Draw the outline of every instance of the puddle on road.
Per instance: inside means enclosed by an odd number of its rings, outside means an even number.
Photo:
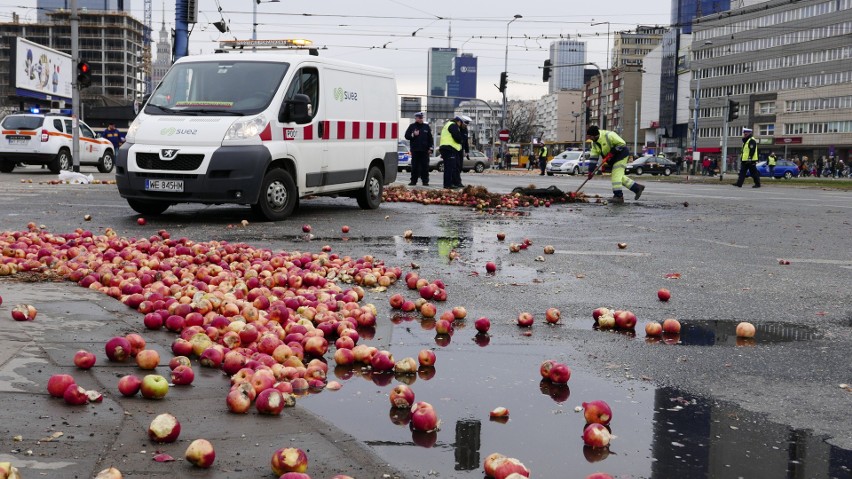
[[[817,334],[813,329],[796,325],[772,323],[762,324],[756,324],[756,333],[753,339],[737,338],[735,333],[738,322],[734,321],[704,320],[681,320],[682,326],[678,344],[697,346],[725,345],[730,346],[744,346],[758,344],[769,344],[811,340],[819,338]]]
[[[528,354],[508,345],[493,345],[483,349],[453,343],[455,347],[439,348],[436,366],[417,375],[372,374],[360,368],[339,368],[328,374],[343,383],[342,390],[303,397],[299,403],[349,433],[356,435],[392,465],[425,476],[481,479],[484,458],[495,451],[520,460],[538,477],[579,477],[600,471],[619,477],[767,477],[841,478],[852,475],[852,452],[829,445],[823,439],[803,430],[794,430],[727,403],[710,401],[670,388],[652,389],[643,384],[615,384],[575,367],[569,385],[558,386],[541,380],[537,370],[543,356],[560,360],[558,349],[546,346]],[[400,381],[411,385],[417,400],[432,403],[441,421],[441,429],[434,433],[412,432],[409,427],[410,412],[391,408],[387,394]],[[613,410],[612,431],[615,436],[608,449],[585,448],[581,436],[585,421],[574,407],[591,400],[606,400]],[[506,423],[489,420],[489,410],[499,406],[509,408],[510,418]],[[415,357],[419,347],[394,343],[395,358]]]

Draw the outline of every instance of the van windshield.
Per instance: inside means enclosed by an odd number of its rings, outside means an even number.
[[[145,109],[145,114],[156,115],[183,114],[218,116],[219,115],[249,115],[259,113],[268,107],[289,67],[288,63],[245,61],[223,61],[178,63],[171,68],[153,93]]]

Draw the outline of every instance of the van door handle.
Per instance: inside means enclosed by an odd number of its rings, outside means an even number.
[[[324,138],[324,130],[325,122],[323,121],[319,121],[318,124],[318,138],[320,139]]]

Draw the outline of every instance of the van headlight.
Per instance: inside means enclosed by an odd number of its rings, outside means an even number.
[[[137,115],[137,116],[128,128],[128,129],[125,135],[125,140],[128,144],[132,144],[136,143],[135,136],[145,118],[143,115]]]
[[[260,140],[259,136],[268,125],[268,119],[262,114],[252,117],[239,119],[233,123],[224,136],[224,141],[233,141],[242,142],[255,139],[259,142]]]

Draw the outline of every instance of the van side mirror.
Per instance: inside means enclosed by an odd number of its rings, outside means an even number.
[[[293,98],[285,101],[279,113],[279,121],[283,123],[292,122],[300,124],[309,122],[311,118],[309,112],[310,99],[307,95],[301,94],[296,94]]]
[[[144,107],[147,103],[149,100],[151,96],[151,93],[150,92],[144,94],[141,101],[141,105]]]

